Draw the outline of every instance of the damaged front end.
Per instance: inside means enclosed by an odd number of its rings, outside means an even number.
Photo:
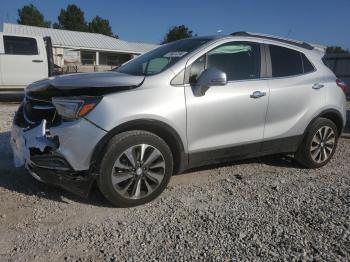
[[[47,101],[32,100],[26,97],[16,113],[14,118],[11,136],[11,145],[13,150],[15,167],[19,167],[24,165],[31,175],[39,181],[54,185],[86,198],[94,181],[95,176],[90,167],[90,163],[91,155],[95,146],[101,138],[105,135],[105,131],[92,124],[83,118],[73,121],[64,121],[57,113],[57,111],[53,104]]]
[[[105,95],[118,92],[125,92],[141,86],[145,78],[144,76],[133,76],[112,71],[95,73],[63,75],[34,82],[25,89],[25,98],[14,117],[11,141],[16,166],[25,165],[28,171],[36,178],[47,183],[59,186],[78,195],[87,196],[95,177],[91,161],[93,153],[97,145],[107,132],[84,117],[100,103]]]

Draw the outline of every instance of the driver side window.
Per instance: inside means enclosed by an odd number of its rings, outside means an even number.
[[[198,78],[203,71],[208,68],[216,68],[226,73],[228,82],[229,81],[239,80],[256,79],[260,78],[261,64],[260,44],[249,42],[232,42],[217,47],[210,51],[206,54],[199,58],[191,65],[189,82],[193,84],[198,80]]]

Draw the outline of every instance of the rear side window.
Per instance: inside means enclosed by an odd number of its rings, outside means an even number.
[[[297,75],[314,71],[314,68],[310,61],[307,59],[305,55],[300,52],[291,49],[278,46],[270,45],[270,52],[272,67],[272,77],[284,77]]]
[[[38,55],[38,51],[36,39],[32,38],[23,37],[9,36],[5,36],[3,37],[4,41],[4,44],[5,54],[22,55]]]
[[[307,59],[305,55],[301,53],[303,65],[303,69],[304,73],[309,73],[314,71],[315,70],[313,66],[309,60]]]
[[[270,51],[272,67],[272,76],[275,77],[280,77],[291,76],[301,74],[303,73],[302,61],[301,58],[300,53],[294,50],[278,46],[270,45]]]

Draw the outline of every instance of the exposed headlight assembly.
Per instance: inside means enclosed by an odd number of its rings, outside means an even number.
[[[63,118],[67,120],[74,120],[84,116],[94,109],[98,103],[102,100],[102,97],[80,96],[76,97],[54,97],[52,98],[52,102],[56,109],[58,114]]]

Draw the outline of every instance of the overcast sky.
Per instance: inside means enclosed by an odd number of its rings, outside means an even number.
[[[228,34],[237,31],[250,31],[278,35],[325,45],[338,45],[350,49],[350,0],[335,0],[331,1],[321,0],[274,0],[254,0],[201,0],[181,0],[135,1],[129,0],[125,1],[111,0],[79,0],[75,1],[61,0],[34,0],[30,1],[24,0],[1,0],[0,17],[0,22],[16,22],[17,16],[17,9],[26,4],[32,3],[44,14],[46,19],[55,22],[61,8],[65,8],[70,2],[78,5],[85,13],[86,19],[89,20],[96,15],[109,19],[114,32],[123,40],[157,43],[161,42],[165,34],[171,26],[184,24],[194,31],[197,35],[215,35],[220,28],[223,34]]]

